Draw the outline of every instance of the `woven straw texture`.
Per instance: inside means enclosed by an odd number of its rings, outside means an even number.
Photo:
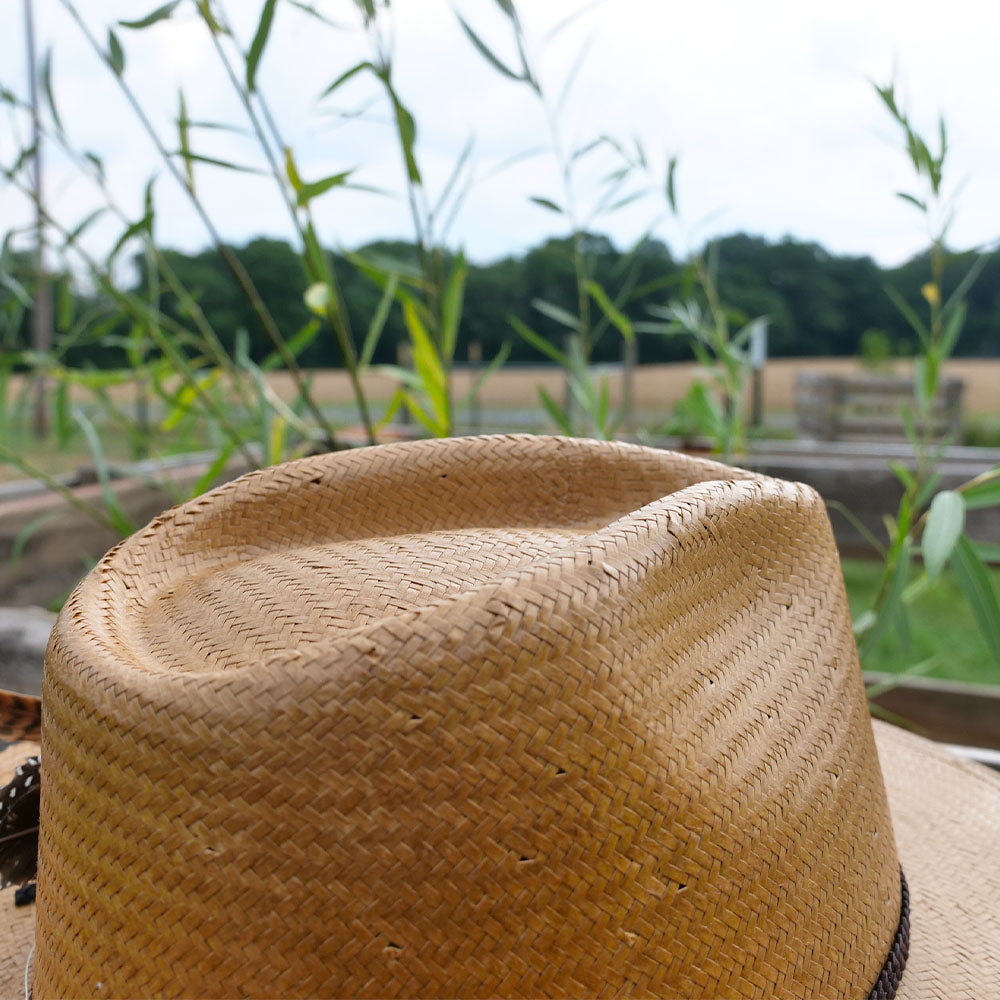
[[[875,720],[875,736],[903,866],[907,872],[911,895],[916,894],[914,939],[896,1000],[1000,1000],[1000,913],[995,902],[1000,895],[1000,776],[963,760],[919,738]],[[31,944],[34,907],[14,909],[10,893],[0,898],[0,1000],[22,1000],[25,961]],[[39,749],[36,745],[23,744],[0,756],[0,781],[9,780],[16,765]]]
[[[34,996],[139,995],[865,997],[878,975],[899,921],[898,861],[831,533],[821,499],[811,490],[636,446],[520,437],[406,444],[315,458],[249,476],[168,513],[110,553],[76,590],[54,629],[45,672],[44,786]]]

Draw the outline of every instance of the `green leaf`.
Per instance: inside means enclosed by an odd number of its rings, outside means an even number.
[[[569,367],[569,357],[536,332],[529,327],[518,317],[510,315],[507,320],[517,333],[526,341],[537,350],[547,356],[558,364],[564,367]]]
[[[297,358],[313,341],[322,327],[321,323],[315,319],[311,319],[298,330],[287,342],[287,351]],[[260,369],[265,372],[273,371],[282,367],[283,361],[281,354],[277,351],[273,351],[261,362]]]
[[[963,534],[956,544],[952,559],[952,567],[993,659],[1000,665],[1000,608],[986,568],[970,540]]]
[[[376,66],[367,59],[358,63],[339,75],[320,95],[320,99],[329,95],[339,87],[359,73],[366,70],[377,74]]]
[[[960,489],[961,496],[967,510],[996,506],[1000,506],[1000,467],[996,467],[978,476]]]
[[[196,162],[240,172],[262,175],[267,173],[265,170],[235,163],[222,159],[194,153],[188,150],[186,154],[182,148],[175,152],[184,158],[186,168],[190,169],[190,164]]]
[[[479,390],[488,378],[503,366],[511,352],[512,346],[509,341],[505,341],[497,353],[475,379],[466,395],[462,399],[459,404],[460,408],[468,407],[475,398]]]
[[[447,393],[447,375],[431,338],[413,300],[407,297],[403,302],[403,316],[413,347],[413,359],[414,367],[421,380],[423,390],[431,405],[439,427],[445,427],[450,423]]]
[[[912,195],[904,192],[897,192],[895,196],[912,204],[925,213],[928,211],[927,204],[923,201]]]
[[[392,273],[387,280],[377,307],[370,321],[358,362],[359,368],[365,368],[369,365],[393,304],[398,286],[398,277]]]
[[[171,0],[173,1],[162,5],[141,19],[130,21],[119,21],[118,24],[122,27],[135,30],[146,28],[162,20],[169,18],[181,0]]]
[[[678,161],[677,156],[669,158],[665,186],[665,190],[668,203],[673,213],[677,214],[677,206],[675,180]]]
[[[202,494],[212,487],[230,460],[235,450],[235,444],[230,442],[223,446],[216,457],[202,475],[192,487],[185,499],[192,499]]]
[[[635,334],[631,321],[612,302],[603,287],[595,281],[590,280],[585,283],[586,289],[599,306],[610,321],[619,331],[627,341],[633,341]]]
[[[179,88],[179,107],[177,123],[178,127],[180,154],[183,160],[188,191],[194,191],[194,181],[190,143],[190,121],[188,117],[183,90]]]
[[[198,12],[213,35],[224,35],[229,33],[215,17],[211,9],[211,4],[210,0],[197,0],[197,5]]]
[[[983,561],[995,564],[1000,563],[1000,544],[992,543],[974,543],[974,547],[978,555]]]
[[[42,69],[42,79],[43,87],[53,120],[59,133],[64,131],[54,98],[51,77],[52,71],[52,52],[49,48],[45,54]]]
[[[936,579],[950,558],[955,545],[964,528],[965,516],[965,506],[959,493],[952,490],[945,490],[938,493],[931,503],[921,540],[922,553],[926,572],[932,581]]]
[[[335,187],[343,185],[354,172],[353,169],[335,174],[314,182],[302,182],[299,177],[299,186],[295,188],[296,192],[296,202],[299,207],[304,207],[313,199]]]
[[[540,298],[534,298],[531,304],[535,309],[562,325],[576,332],[580,331],[580,322],[579,318],[561,307]]]
[[[912,308],[895,288],[888,286],[884,290],[924,344],[928,344],[930,340],[930,335],[926,326]]]
[[[65,332],[72,325],[75,306],[71,283],[68,277],[58,280],[57,289],[56,327],[60,332]]]
[[[386,81],[393,105],[397,128],[397,133],[399,137],[409,181],[414,184],[421,185],[421,175],[415,158],[416,124],[412,115],[399,99],[396,93]]]
[[[70,414],[69,395],[69,384],[65,381],[60,381],[56,387],[54,413],[54,421],[58,448],[62,450],[66,448],[72,435],[72,422]]]
[[[246,58],[246,80],[247,90],[252,94],[256,89],[256,76],[259,64],[272,24],[277,0],[265,0],[256,31]]]
[[[75,242],[87,227],[107,211],[107,207],[101,207],[91,212],[67,234],[64,240],[64,246],[69,246]]]
[[[108,29],[108,48],[107,59],[109,64],[116,75],[121,76],[123,73],[125,65],[125,57],[124,52],[118,39],[113,30]]]
[[[441,306],[442,325],[441,336],[441,353],[445,360],[450,362],[454,355],[462,312],[465,283],[468,269],[463,253],[460,250],[455,259],[445,288]]]
[[[942,330],[939,345],[939,350],[942,358],[947,358],[952,354],[966,319],[966,304],[959,300],[948,312],[947,319]]]
[[[908,582],[912,555],[912,551],[909,542],[904,540],[891,570],[885,590],[885,597],[873,625],[866,630],[860,650],[863,658],[875,645],[892,623],[902,601],[902,596]]]
[[[115,530],[124,538],[136,531],[136,526],[122,510],[110,485],[110,475],[98,434],[92,423],[80,409],[73,409],[73,416],[85,434],[91,451],[101,489],[102,498],[107,514]]]
[[[475,47],[486,60],[499,72],[508,78],[519,82],[525,79],[523,75],[514,71],[495,55],[491,49],[484,43],[462,16],[456,13],[462,28]]]
[[[565,436],[573,436],[573,429],[568,416],[564,410],[560,407],[546,390],[540,385],[538,389],[539,398],[544,408],[558,428]]]
[[[120,236],[107,258],[107,265],[111,264],[124,245],[130,240],[141,233],[151,234],[151,226],[152,218],[148,214],[128,226]]]
[[[542,207],[559,214],[564,214],[562,207],[552,200],[541,196],[530,196],[529,200]]]

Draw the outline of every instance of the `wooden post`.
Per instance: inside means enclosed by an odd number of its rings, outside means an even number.
[[[29,100],[32,112],[33,154],[33,197],[35,204],[35,281],[34,298],[31,316],[31,335],[32,349],[39,354],[47,353],[52,347],[52,295],[45,265],[45,224],[43,204],[42,137],[39,121],[38,82],[36,63],[32,0],[24,0],[24,13],[29,92]],[[49,430],[48,386],[44,375],[37,375],[35,385],[34,429],[38,438],[47,437]]]

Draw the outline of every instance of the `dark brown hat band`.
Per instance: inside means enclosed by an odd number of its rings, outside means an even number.
[[[893,1000],[900,985],[909,950],[910,926],[908,886],[902,868],[900,868],[901,898],[900,921],[889,954],[876,983],[869,995],[868,1000]]]

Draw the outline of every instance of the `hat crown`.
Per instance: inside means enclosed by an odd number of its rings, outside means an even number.
[[[821,500],[808,489],[641,447],[507,436],[411,444],[316,458],[255,474],[168,513],[108,555],[76,591],[57,623],[46,667],[46,764],[34,995],[169,993],[304,995],[867,995],[884,962],[900,915],[897,858],[836,556]]]

